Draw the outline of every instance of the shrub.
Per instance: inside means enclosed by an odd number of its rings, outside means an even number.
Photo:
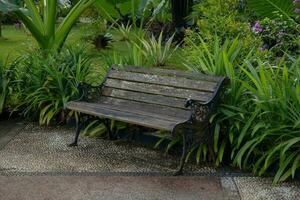
[[[297,57],[300,53],[300,24],[294,22],[294,20],[285,18],[281,15],[280,15],[273,19],[266,18],[261,21],[256,23],[252,30],[262,37],[263,43],[261,50],[268,50],[272,52],[273,58],[282,57],[286,53]]]
[[[120,65],[124,65],[143,66],[147,66],[147,61],[142,51],[141,50],[140,46],[134,43],[127,43],[127,48],[130,53],[128,56],[123,54],[120,54],[120,52],[112,51],[105,53],[103,53],[102,57],[105,61],[107,67],[109,67],[115,64]]]
[[[107,67],[113,64],[127,65],[144,66],[159,67],[166,66],[170,61],[170,60],[176,51],[179,46],[174,47],[172,43],[174,37],[169,38],[165,43],[163,40],[163,34],[162,31],[158,39],[153,36],[149,39],[145,34],[145,32],[140,32],[133,35],[134,37],[127,41],[126,42],[127,48],[130,55],[125,55],[115,51],[110,51],[106,53],[103,53],[103,58],[105,59]]]
[[[193,11],[190,17],[194,20],[198,27],[201,34],[204,39],[209,41],[213,41],[214,35],[218,35],[222,41],[229,39],[233,39],[238,36],[243,40],[243,45],[247,48],[251,48],[260,43],[259,39],[251,32],[250,25],[248,21],[248,13],[246,14],[239,9],[240,5],[239,4],[240,1],[234,0],[228,0],[224,1],[216,0],[204,0],[194,6]]]
[[[69,48],[64,49],[62,53],[55,53],[51,54],[41,51],[26,55],[20,58],[17,63],[15,74],[17,81],[14,86],[14,98],[19,100],[16,107],[22,110],[25,115],[30,116],[34,116],[38,115],[40,124],[49,124],[52,119],[56,119],[60,122],[63,122],[66,118],[66,114],[65,107],[67,102],[78,99],[80,95],[77,89],[78,84],[81,82],[91,82],[95,84],[90,75],[93,71],[91,64],[91,57],[86,54],[83,48],[74,47],[74,48],[69,47]]]
[[[0,114],[3,112],[6,107],[6,103],[8,96],[8,95],[10,91],[11,82],[12,76],[11,78],[12,70],[13,69],[9,69],[9,67],[2,62],[4,61],[0,61]]]
[[[163,33],[161,32],[158,39],[156,39],[153,35],[149,40],[142,38],[140,40],[140,44],[141,42],[140,48],[148,62],[150,66],[154,66],[157,67],[161,66],[165,66],[176,50],[177,50],[178,46],[177,45],[174,49],[172,45],[174,35],[167,40],[165,44],[163,44]]]
[[[278,182],[286,180],[290,175],[294,176],[296,170],[300,168],[300,89],[300,72],[297,66],[299,61],[295,62],[290,71],[283,61],[276,67],[261,62],[255,67],[247,61],[245,66],[240,68],[246,75],[246,79],[242,80],[247,96],[243,101],[249,101],[251,109],[253,113],[245,116],[245,125],[241,127],[237,138],[233,143],[234,147],[233,152],[235,156],[234,160],[234,164],[245,168],[252,168],[254,172],[260,175],[264,174],[267,170],[273,167],[276,171],[274,182]]]
[[[108,26],[107,21],[104,20],[100,18],[94,18],[92,22],[84,26],[84,36],[82,39],[85,41],[91,41],[91,42],[97,50],[98,49],[103,49],[109,47],[112,41],[113,41],[112,34],[108,32],[110,28]]]
[[[218,106],[216,114],[212,116],[211,121],[215,127],[214,136],[214,144],[213,148],[216,154],[216,164],[222,162],[224,157],[228,158],[231,163],[242,168],[251,170],[259,175],[272,171],[272,169],[276,169],[276,174],[274,178],[274,183],[282,181],[295,174],[296,170],[300,168],[300,153],[299,149],[300,141],[300,128],[299,124],[300,118],[300,73],[298,66],[300,60],[293,60],[293,65],[289,66],[283,60],[275,67],[256,58],[256,51],[251,51],[246,57],[240,58],[240,48],[243,46],[238,39],[231,41],[226,40],[224,44],[220,46],[218,37],[215,37],[215,44],[213,49],[202,38],[200,45],[189,46],[185,55],[186,65],[189,69],[212,74],[226,76],[230,78],[230,83],[227,88],[223,99]],[[200,155],[204,155],[205,149],[198,144],[194,144],[192,151],[196,152],[196,158],[198,162]]]
[[[201,43],[189,41],[190,46],[185,47],[184,55],[184,65],[190,70],[196,71],[208,74],[223,76],[226,76],[230,78],[230,84],[229,84],[223,99],[229,106],[224,106],[221,103],[220,106],[217,110],[222,113],[232,113],[231,108],[235,106],[237,107],[241,104],[240,99],[242,95],[243,90],[241,86],[241,82],[239,80],[243,78],[243,74],[239,73],[240,71],[238,65],[244,61],[240,58],[242,43],[237,37],[234,41],[226,40],[222,46],[220,43],[220,38],[217,36],[214,37],[214,42],[212,46],[209,42],[204,41],[199,34],[197,39]],[[220,126],[226,124],[231,124],[230,118],[228,119],[224,118],[224,123],[219,121],[223,117],[217,118],[214,117],[212,119],[214,126],[215,124],[214,141],[214,151],[216,154],[216,164],[219,165],[223,160],[225,149],[228,145],[228,135],[222,136],[223,129],[228,129]],[[251,51],[248,56],[249,57],[253,56],[252,55]],[[197,155],[203,155],[200,151]],[[199,148],[204,148],[200,144]],[[201,158],[197,158],[198,161]]]

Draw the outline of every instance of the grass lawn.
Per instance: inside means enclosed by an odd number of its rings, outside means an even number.
[[[38,47],[37,42],[33,39],[31,35],[23,29],[21,30],[17,29],[12,25],[8,26],[3,26],[3,36],[0,40],[0,60],[6,61],[10,62],[17,58],[24,53],[34,49]],[[114,41],[109,49],[98,50],[94,49],[92,44],[83,39],[82,39],[87,30],[85,28],[83,24],[73,27],[67,39],[66,44],[69,45],[87,45],[88,51],[90,54],[94,55],[94,61],[93,61],[96,65],[100,66],[105,63],[102,56],[104,51],[109,51],[126,56],[132,53],[128,51],[128,46],[125,41],[120,41],[120,37],[121,37],[119,32],[115,30],[110,31],[114,36],[115,41]],[[179,69],[184,66],[179,66],[178,61],[180,58],[180,49],[175,54],[166,68],[175,68]]]
[[[21,30],[17,29],[13,26],[3,26],[3,36],[0,40],[0,59],[4,60],[8,59],[8,61],[14,60],[15,59],[26,51],[31,50],[38,47],[38,45],[31,35],[23,29]],[[80,43],[80,39],[83,35],[83,32],[82,32],[80,27],[74,27],[69,35],[67,39],[67,44],[74,44],[79,41]]]
[[[38,45],[37,44],[33,38],[23,30],[18,30],[13,26],[3,26],[3,36],[0,40],[0,59],[7,60],[5,59],[11,60],[15,59],[17,57],[22,54],[25,50],[28,50],[36,47]]]

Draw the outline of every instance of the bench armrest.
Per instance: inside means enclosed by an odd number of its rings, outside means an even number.
[[[102,85],[98,86],[93,86],[87,83],[81,81],[81,82],[78,83],[77,86],[76,86],[79,92],[79,99],[76,101],[90,101],[100,97]]]
[[[211,106],[208,104],[204,104],[198,101],[191,99],[187,99],[186,104],[185,102],[185,107],[191,109],[191,114],[190,121],[193,122],[204,122],[209,120],[209,117],[211,113]]]

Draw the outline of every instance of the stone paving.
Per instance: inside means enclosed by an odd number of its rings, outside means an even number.
[[[300,199],[300,182],[285,183],[277,186],[272,186],[270,178],[258,178],[222,169],[217,170],[210,166],[189,164],[185,169],[190,173],[180,177],[172,177],[171,174],[176,170],[179,160],[178,156],[166,155],[159,151],[134,144],[124,143],[120,144],[110,141],[85,137],[81,137],[80,146],[75,148],[69,148],[65,145],[73,140],[74,129],[62,127],[43,127],[33,124],[25,124],[14,122],[0,122],[0,199],[77,199],[241,199],[245,200],[260,199]]]
[[[158,151],[131,143],[116,144],[112,141],[85,137],[81,137],[79,143],[79,147],[72,148],[66,147],[73,139],[74,129],[70,128],[55,127],[49,128],[36,126],[38,125],[29,124],[22,128],[22,133],[14,137],[12,141],[7,144],[0,152],[0,169],[5,169],[5,172],[25,172],[29,173],[44,172],[56,172],[60,173],[81,172],[95,172],[108,173],[112,172],[116,173],[154,173],[167,172],[172,173],[177,169],[179,158],[174,156],[166,155]],[[214,173],[216,170],[210,167],[201,167],[193,165],[188,165],[186,170],[193,172],[204,173]]]

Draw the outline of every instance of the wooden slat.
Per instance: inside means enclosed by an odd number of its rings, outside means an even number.
[[[154,94],[150,94],[139,92],[130,91],[117,89],[113,88],[105,87],[102,90],[102,95],[111,97],[123,99],[127,99],[132,101],[149,103],[159,105],[177,108],[180,108],[185,109],[184,107],[186,100],[186,99],[172,97],[168,97],[160,95]]]
[[[100,102],[98,103],[100,103],[104,106],[112,107],[113,109],[130,112],[138,114],[149,113],[146,115],[156,116],[157,118],[166,119],[171,119],[176,121],[180,120],[178,121],[188,120],[190,116],[191,111],[181,109],[168,107],[157,105],[126,100],[113,98],[109,97],[101,97]]]
[[[197,91],[193,90],[174,88],[173,87],[156,85],[142,83],[126,81],[119,80],[113,79],[107,79],[106,83],[105,81],[105,86],[110,87],[133,91],[142,92],[161,95],[173,97],[184,98],[186,99],[189,98],[196,100],[203,101],[209,101],[212,97],[213,93]]]
[[[208,75],[196,72],[185,71],[171,70],[154,68],[150,68],[131,66],[125,66],[121,69],[117,66],[113,66],[113,68],[114,70],[123,71],[140,73],[147,74],[152,74],[168,76],[180,77],[184,77],[190,79],[207,81],[216,82],[222,81],[223,77],[214,76],[212,75]]]
[[[67,106],[68,109],[74,110],[83,113],[95,116],[107,118],[128,123],[130,123],[147,127],[157,129],[167,130],[169,131],[173,129],[176,126],[177,122],[169,120],[166,120],[158,119],[154,117],[141,115],[137,115],[129,112],[124,112],[116,110],[112,110],[99,106],[101,104],[96,104],[80,102],[70,102]]]
[[[132,72],[127,72],[125,71],[121,72],[116,70],[112,70],[108,75],[109,78],[131,81],[146,83],[162,85],[175,87],[178,88],[192,89],[194,90],[205,91],[214,92],[217,85],[217,83],[216,82],[212,82],[195,80],[191,80],[186,78],[178,77],[171,77],[158,75],[148,74],[144,74]]]

